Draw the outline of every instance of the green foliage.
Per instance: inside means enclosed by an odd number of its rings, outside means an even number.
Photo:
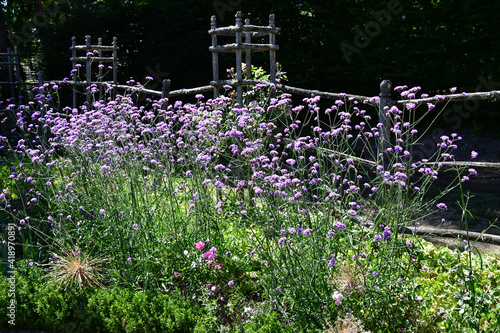
[[[278,319],[277,314],[274,312],[270,314],[261,314],[256,317],[254,321],[249,322],[244,328],[244,333],[260,333],[260,332],[264,333],[285,332],[293,332],[293,327],[288,326]]]
[[[16,278],[16,328],[47,330],[57,332],[120,332],[184,332],[203,331],[203,325],[210,321],[210,315],[195,303],[177,293],[165,294],[151,291],[143,292],[124,289],[91,289],[87,288],[81,291],[77,289],[69,289],[65,290],[51,284],[47,284],[47,280],[43,278],[44,272],[35,266],[31,266],[27,261],[19,263]],[[0,300],[2,307],[1,312],[0,327],[9,329],[7,313],[7,279],[3,274],[0,278],[0,286],[2,293]]]

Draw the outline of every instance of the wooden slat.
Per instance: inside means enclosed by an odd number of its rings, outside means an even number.
[[[259,44],[237,43],[233,43],[231,44],[220,45],[213,47],[209,47],[209,52],[236,52],[240,50],[244,50],[261,51],[279,51],[279,46],[275,44]]]
[[[418,99],[398,100],[391,101],[390,105],[398,104],[415,103],[413,104],[430,103],[436,103],[456,101],[477,100],[483,100],[500,98],[500,91],[491,91],[487,92],[466,93],[458,94],[442,95],[438,95],[431,97]]]
[[[119,47],[113,46],[95,45],[90,45],[90,48],[93,49],[105,51],[111,51],[119,49]],[[88,46],[84,45],[74,45],[76,46],[72,46],[68,49],[73,50],[86,50]]]
[[[113,58],[114,57],[96,57],[90,56],[92,57],[74,57],[70,58],[70,61],[74,62],[81,61],[86,61],[90,59],[90,61],[103,62],[118,62],[118,60]]]
[[[220,27],[220,28],[211,29],[207,32],[211,35],[234,36],[236,32],[246,32],[263,33],[267,34],[271,33],[275,34],[279,33],[280,29],[275,27],[266,26],[246,25],[239,27],[235,25],[235,26]]]

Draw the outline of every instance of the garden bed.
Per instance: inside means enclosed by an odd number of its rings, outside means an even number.
[[[411,125],[412,107],[389,109],[395,141],[387,152],[387,165],[377,167],[376,173],[358,164],[354,156],[376,156],[378,129],[365,106],[343,97],[326,110],[320,110],[318,97],[306,98],[301,106],[293,105],[287,93],[271,99],[267,87],[256,87],[245,94],[245,107],[236,106],[231,93],[211,101],[198,94],[195,105],[163,100],[138,108],[128,95],[82,105],[79,109],[43,107],[43,114],[34,102],[18,113],[18,126],[26,132],[15,148],[6,146],[1,212],[9,221],[3,228],[14,236],[16,247],[1,247],[4,258],[15,254],[16,291],[10,298],[0,297],[2,311],[12,299],[17,304],[16,319],[21,327],[58,331],[77,330],[143,332],[166,331],[225,332],[333,331],[345,324],[359,330],[398,332],[470,332],[499,326],[498,256],[482,256],[473,252],[471,237],[463,236],[456,250],[436,247],[415,235],[400,231],[417,227],[436,212],[454,214],[471,209],[463,188],[467,177],[474,178],[475,170],[456,168],[457,182],[443,190],[426,196],[439,174],[440,165],[411,160],[416,131]],[[460,143],[457,135],[443,136],[435,160],[447,160]],[[461,214],[460,223],[470,231],[474,221],[469,214]],[[44,96],[57,95],[57,89],[48,85],[40,89]],[[445,199],[454,191],[458,191],[458,208]],[[10,329],[6,314],[0,311],[2,327]],[[8,277],[2,276],[1,288],[9,289]],[[418,87],[406,91],[417,93]]]

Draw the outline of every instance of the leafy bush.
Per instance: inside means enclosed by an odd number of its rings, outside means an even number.
[[[151,291],[145,293],[138,291],[111,289],[93,289],[87,288],[80,290],[74,288],[62,289],[43,278],[45,272],[25,261],[19,264],[16,276],[16,327],[27,329],[41,329],[56,332],[116,332],[120,331],[131,332],[192,332],[203,327],[204,323],[210,322],[210,315],[205,313],[200,306],[183,297],[178,293],[165,294]],[[1,316],[1,327],[10,328],[7,322],[8,318],[6,314],[8,297],[1,297],[0,301],[2,305]],[[7,295],[7,278],[3,274],[0,278],[0,287],[3,295]]]

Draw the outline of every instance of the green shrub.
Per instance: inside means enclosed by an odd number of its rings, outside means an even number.
[[[205,313],[204,309],[178,293],[166,294],[150,291],[143,292],[124,289],[93,289],[85,288],[81,290],[60,288],[44,279],[44,271],[36,266],[30,266],[26,260],[19,264],[16,276],[16,328],[46,330],[54,332],[171,332],[181,332],[206,331],[206,325],[213,327],[216,323],[216,319]],[[0,275],[0,306],[0,327],[7,329],[12,329],[8,323],[7,306],[9,301],[7,276]]]

